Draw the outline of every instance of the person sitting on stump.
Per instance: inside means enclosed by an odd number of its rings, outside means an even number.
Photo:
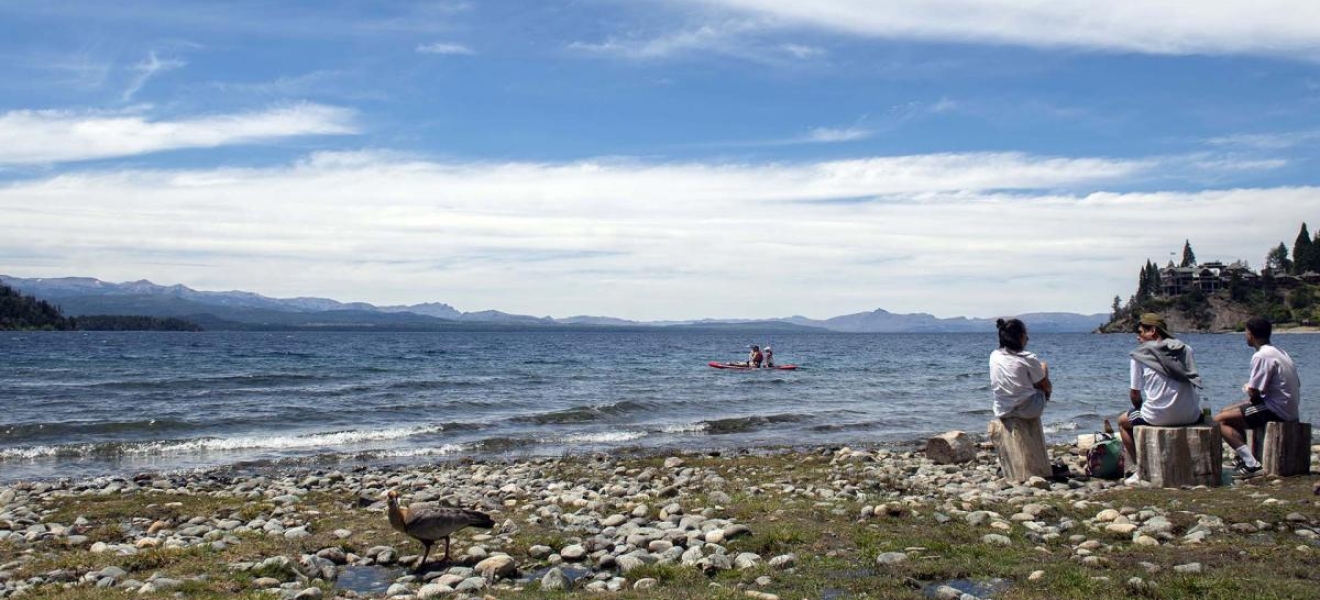
[[[1293,422],[1299,420],[1300,382],[1295,364],[1289,354],[1271,344],[1272,324],[1262,317],[1253,317],[1246,322],[1246,343],[1256,350],[1252,358],[1250,374],[1244,388],[1248,401],[1227,407],[1215,416],[1225,444],[1237,454],[1235,461],[1235,478],[1249,478],[1258,475],[1262,467],[1245,440],[1245,429],[1263,427],[1270,421]]]
[[[1136,329],[1139,346],[1130,353],[1130,399],[1134,408],[1119,416],[1120,433],[1131,465],[1136,466],[1136,451],[1133,428],[1144,425],[1174,427],[1194,424],[1201,420],[1197,391],[1202,385],[1196,370],[1192,348],[1171,335],[1163,317],[1155,313],[1142,314]],[[1125,482],[1131,484],[1138,482],[1135,472]]]
[[[997,319],[999,347],[989,356],[989,372],[993,402],[992,409],[996,418],[1040,418],[1053,389],[1049,377],[1048,364],[1038,359],[1036,355],[1025,350],[1029,338],[1025,324],[1020,319]]]

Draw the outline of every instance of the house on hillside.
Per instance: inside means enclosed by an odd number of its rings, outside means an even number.
[[[1176,266],[1170,261],[1168,265],[1160,270],[1160,293],[1164,296],[1176,296],[1198,289],[1204,293],[1210,294],[1227,288],[1235,277],[1240,281],[1254,287],[1259,284],[1260,276],[1249,267],[1245,261],[1239,260],[1227,265],[1217,260],[1185,267]]]

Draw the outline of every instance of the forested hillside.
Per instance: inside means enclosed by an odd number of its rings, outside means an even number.
[[[0,330],[65,330],[74,328],[74,324],[62,315],[57,307],[47,302],[23,295],[8,286],[0,285]]]

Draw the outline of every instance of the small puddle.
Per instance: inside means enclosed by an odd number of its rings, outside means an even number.
[[[1012,583],[1007,580],[997,578],[984,581],[976,581],[965,579],[957,579],[929,584],[923,588],[923,595],[928,598],[936,598],[936,590],[945,586],[953,588],[965,594],[969,594],[979,598],[990,598],[1009,589]]]
[[[404,569],[392,568],[380,566],[350,566],[342,569],[335,584],[335,588],[353,591],[360,594],[373,593],[383,593],[394,583],[396,579],[404,574]]]

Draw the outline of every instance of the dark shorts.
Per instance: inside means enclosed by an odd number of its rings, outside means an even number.
[[[1151,426],[1151,424],[1142,418],[1140,409],[1133,409],[1127,413],[1129,422],[1133,427],[1140,426]],[[1197,425],[1202,423],[1204,419],[1204,416],[1198,418],[1198,420],[1187,425]]]
[[[1244,420],[1248,428],[1253,429],[1264,426],[1270,422],[1281,422],[1285,420],[1270,410],[1263,404],[1251,404],[1241,409]]]

